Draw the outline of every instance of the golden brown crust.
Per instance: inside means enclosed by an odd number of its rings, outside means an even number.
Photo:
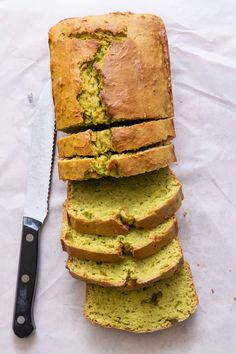
[[[68,158],[76,156],[95,156],[95,154],[93,148],[92,149],[93,145],[94,138],[96,141],[96,133],[89,129],[84,132],[82,132],[61,138],[57,140],[58,154],[59,158]]]
[[[93,169],[93,165],[94,159],[92,158],[77,158],[79,159],[59,160],[58,161],[58,169],[59,179],[66,180],[76,180],[81,181],[89,177],[90,178],[97,179],[102,177],[97,174]]]
[[[133,22],[128,35],[126,41],[116,42],[112,43],[102,65],[96,65],[102,75],[104,84],[104,88],[101,95],[106,105],[108,114],[113,117],[113,120],[130,119],[165,118],[173,116],[172,98],[170,94],[171,90],[171,85],[170,78],[165,75],[170,71],[165,67],[170,64],[166,59],[163,49],[165,34],[164,24],[150,17]]]
[[[57,129],[64,130],[77,125],[83,126],[83,119],[77,98],[80,93],[80,65],[93,57],[100,43],[97,39],[86,39],[76,38],[77,34],[86,33],[91,35],[99,31],[115,34],[123,33],[127,36],[121,41],[113,41],[110,46],[103,61],[94,65],[103,79],[103,88],[101,95],[108,115],[112,121],[139,119],[149,119],[173,117],[173,108],[168,47],[164,24],[159,17],[147,14],[113,13],[102,16],[65,19],[50,29],[49,34],[49,40],[51,60],[51,71],[53,86],[53,93],[56,111]]]
[[[103,325],[100,323],[96,321],[91,319],[87,310],[88,298],[88,286],[86,285],[85,295],[84,308],[84,316],[93,324],[108,328],[116,328],[123,331],[126,331],[134,333],[149,333],[158,331],[172,327],[177,322],[181,322],[187,319],[190,315],[194,313],[196,309],[199,302],[195,286],[194,285],[192,274],[189,264],[185,260],[184,265],[192,280],[192,286],[194,290],[195,295],[194,296],[195,302],[195,306],[191,312],[187,314],[185,318],[181,319],[181,321],[169,321],[169,323],[161,328],[151,329],[153,330],[145,331],[140,330],[134,331],[117,327],[115,327],[107,325]]]
[[[150,145],[155,144],[161,141],[164,141],[168,139],[173,139],[175,136],[175,131],[173,121],[172,117],[171,119],[160,120],[156,121],[151,121],[124,127],[111,128],[112,134],[112,145],[113,151],[117,152],[121,152],[138,149]]]
[[[99,171],[99,174],[95,169],[94,164],[97,160],[94,158],[77,158],[65,160],[59,160],[58,163],[59,178],[63,180],[82,180],[92,178],[99,178],[105,176],[126,177],[156,170],[167,166],[176,161],[176,158],[173,144],[168,144],[166,145],[160,146],[128,154],[114,155],[106,161],[106,165],[103,170]]]
[[[181,245],[179,239],[178,241],[179,253],[179,257],[178,261],[174,266],[170,266],[167,270],[162,272],[151,278],[145,281],[137,280],[134,279],[130,280],[121,280],[117,281],[101,280],[92,279],[77,273],[70,269],[70,268],[67,261],[66,266],[66,267],[69,271],[70,275],[74,278],[83,280],[87,283],[94,284],[106,287],[114,287],[118,288],[122,290],[129,290],[142,288],[152,284],[158,280],[164,279],[169,277],[176,273],[182,268],[184,260],[183,259],[183,255]]]
[[[162,141],[170,140],[175,137],[175,132],[173,120],[171,117],[170,119],[166,119],[141,123],[128,126],[115,127],[110,129],[111,135],[111,147],[106,151],[111,151],[121,153],[125,151],[135,150],[144,147],[158,143]],[[97,132],[90,129],[89,130],[58,139],[57,144],[59,158],[69,158],[77,156],[95,156],[99,155],[94,146],[99,139]]]
[[[171,164],[176,161],[176,158],[173,144],[169,144],[162,146],[156,147],[134,153],[126,156],[125,154],[120,156],[116,154],[116,157],[111,158],[108,164],[108,171],[119,170],[119,176],[126,177],[144,173],[153,171],[167,166]]]

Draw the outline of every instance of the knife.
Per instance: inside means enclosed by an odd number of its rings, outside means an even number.
[[[36,109],[32,130],[32,138],[31,155],[28,173],[26,197],[24,211],[21,243],[16,290],[13,324],[13,330],[16,335],[21,338],[29,336],[35,328],[33,313],[33,306],[37,275],[38,249],[39,235],[48,212],[48,205],[53,163],[54,152],[56,132],[55,133],[54,113],[51,89],[51,82],[48,82],[41,94]]]

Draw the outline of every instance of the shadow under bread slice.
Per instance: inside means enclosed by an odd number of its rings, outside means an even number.
[[[157,331],[171,327],[176,322],[180,322],[186,320],[196,310],[198,303],[198,297],[194,285],[190,267],[186,261],[180,271],[167,279],[159,281],[148,287],[131,291],[121,291],[117,289],[104,287],[96,285],[87,284],[86,289],[86,295],[84,307],[84,314],[91,322],[105,327],[141,333]]]
[[[118,262],[124,259],[125,254],[132,254],[133,257],[141,259],[149,256],[155,253],[170,242],[173,238],[177,236],[178,230],[176,218],[174,216],[162,222],[160,225],[153,229],[149,230],[131,228],[129,233],[127,235],[111,236],[105,236],[86,234],[81,233],[75,230],[68,224],[68,220],[65,208],[63,211],[63,221],[61,239],[63,250],[80,259],[84,259],[96,261],[113,262]]]
[[[90,129],[80,133],[74,134],[58,139],[57,143],[58,149],[58,154],[60,158],[70,158],[78,156],[98,156],[108,152],[113,152],[122,153],[122,152],[135,150],[155,144],[159,142],[173,139],[175,136],[175,131],[173,121],[173,119],[164,119],[161,120],[146,122],[129,126],[114,127],[100,131],[93,131]]]
[[[77,157],[69,159],[62,159],[58,160],[58,166],[59,178],[63,180],[76,180],[80,181],[90,179],[96,179],[109,176],[118,178],[121,177],[127,177],[144,173],[160,169],[169,165],[176,161],[176,158],[173,145],[169,143],[164,143],[166,144],[135,152],[110,155],[111,154],[94,157]]]
[[[118,263],[104,262],[97,262],[89,260],[79,260],[77,257],[69,256],[66,266],[73,277],[81,279],[87,282],[104,286],[131,289],[143,287],[160,279],[169,277],[179,270],[183,262],[183,256],[180,242],[178,239],[174,239],[167,245],[153,255],[143,259],[136,259],[131,256],[126,256],[123,261]]]
[[[166,219],[174,215],[180,206],[183,198],[180,182],[169,168],[163,168],[158,171],[127,178],[113,179],[115,178],[105,178],[80,182],[69,182],[67,195],[66,208],[69,221],[71,227],[80,232],[89,234],[114,236],[115,235],[125,235],[129,233],[129,227],[133,226],[137,228],[150,229],[156,227]]]

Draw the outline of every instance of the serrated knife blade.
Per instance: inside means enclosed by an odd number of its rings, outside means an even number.
[[[33,130],[31,150],[31,155],[28,173],[26,198],[24,212],[24,216],[29,217],[29,216],[43,223],[43,222],[47,215],[48,209],[48,202],[50,187],[52,167],[53,157],[55,129],[54,124],[54,113],[51,89],[51,83],[49,82],[45,87],[40,96],[36,110],[35,118],[33,126]]]
[[[35,290],[37,271],[38,249],[39,233],[47,215],[54,154],[55,139],[56,133],[55,134],[54,112],[52,96],[51,82],[48,82],[44,88],[39,98],[34,117],[32,128],[32,134],[31,153],[27,181],[27,188],[23,221],[21,245],[19,261],[17,282],[13,324],[13,330],[18,337],[24,338],[31,334],[35,327],[33,315],[33,303]]]

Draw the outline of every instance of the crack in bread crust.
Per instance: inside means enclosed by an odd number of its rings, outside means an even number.
[[[99,45],[97,50],[92,59],[83,63],[80,67],[80,82],[81,92],[77,96],[78,101],[80,106],[83,117],[84,123],[86,125],[92,125],[95,121],[97,125],[98,124],[108,123],[110,119],[106,112],[106,109],[104,101],[102,98],[101,93],[103,89],[103,80],[102,76],[97,68],[97,63],[102,63],[110,46],[112,42],[116,41],[120,41],[124,40],[126,36],[124,32],[123,33],[113,34],[112,32],[104,31],[96,31],[93,33],[89,33],[87,32],[74,34],[70,34],[68,38],[77,38],[81,40],[93,40],[98,41]]]

